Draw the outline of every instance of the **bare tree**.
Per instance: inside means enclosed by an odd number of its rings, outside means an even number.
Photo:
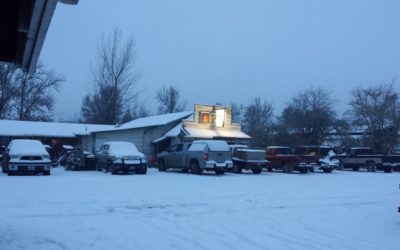
[[[399,130],[400,116],[399,97],[395,89],[394,80],[390,83],[366,88],[357,88],[353,90],[350,104],[352,108],[351,112],[353,116],[353,125],[361,126],[361,129],[365,129],[364,138],[366,145],[370,146],[380,153],[385,153],[391,150],[397,143],[397,135]]]
[[[6,119],[11,117],[12,113],[12,109],[11,109],[13,97],[14,97],[16,87],[15,86],[15,77],[17,74],[17,68],[12,65],[2,64],[4,65],[0,65],[0,119]]]
[[[314,88],[312,87],[294,96],[288,106],[284,109],[280,118],[279,119],[280,127],[285,129],[287,134],[291,136],[297,144],[321,144],[329,131],[332,127],[336,115],[332,106],[333,101],[331,99],[330,93],[321,88]]]
[[[239,104],[236,102],[231,102],[230,105],[232,112],[231,110],[232,118],[232,122],[239,123],[243,122],[242,121],[243,111],[244,109],[243,104]]]
[[[140,91],[134,88],[137,82],[138,76],[134,71],[135,66],[136,52],[135,43],[132,35],[123,42],[123,35],[121,29],[115,28],[110,35],[101,39],[98,50],[96,65],[92,71],[92,81],[94,85],[94,92],[84,97],[81,110],[85,121],[89,122],[109,124],[115,124],[120,123],[123,115],[129,106],[129,102],[138,98]]]
[[[15,80],[15,88],[13,102],[14,118],[20,120],[30,120],[47,121],[51,120],[51,113],[54,103],[53,91],[58,91],[60,85],[64,80],[64,78],[53,71],[45,71],[43,65],[38,64],[35,73],[27,73],[19,70]]]
[[[243,130],[247,133],[252,137],[251,144],[255,146],[263,147],[267,146],[271,144],[272,133],[273,117],[273,108],[271,104],[265,101],[262,101],[260,97],[255,97],[250,104],[245,107],[244,118],[243,123]]]
[[[158,90],[156,95],[156,99],[158,103],[159,104],[158,109],[159,114],[162,114],[178,112],[182,111],[186,108],[187,102],[185,101],[181,101],[180,98],[180,93],[178,89],[176,87],[172,86],[163,86]]]

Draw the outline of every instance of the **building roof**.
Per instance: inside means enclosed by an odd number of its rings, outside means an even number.
[[[102,130],[114,128],[116,126],[110,125],[81,124],[73,123],[67,123],[45,122],[22,121],[12,120],[0,120],[0,136],[7,136],[30,137],[67,137],[72,138],[79,134],[87,134],[95,130]]]
[[[111,129],[92,131],[93,132],[103,132],[114,131],[132,129],[157,126],[165,125],[172,122],[184,119],[190,116],[194,112],[179,112],[177,113],[173,113],[160,115],[152,116],[136,119],[132,121],[125,123],[118,127],[115,127]]]
[[[194,138],[210,138],[208,139],[217,138],[227,138],[246,139],[250,139],[251,137],[243,132],[239,130],[235,130],[217,129],[208,129],[192,128],[186,127],[183,129],[186,135],[185,137]]]
[[[0,61],[8,63],[13,63],[20,66],[24,69],[30,72],[34,72],[51,20],[57,4],[57,2],[68,4],[77,4],[79,0],[38,0],[26,1],[4,0],[0,2]]]

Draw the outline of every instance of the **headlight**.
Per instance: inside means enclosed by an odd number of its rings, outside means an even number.
[[[146,163],[147,162],[146,158],[141,158],[141,162]]]
[[[10,155],[10,160],[18,160],[20,156],[18,155]]]
[[[45,159],[50,160],[50,156],[48,155],[43,155],[42,158]]]
[[[114,163],[121,163],[122,161],[122,157],[114,157],[112,158]]]

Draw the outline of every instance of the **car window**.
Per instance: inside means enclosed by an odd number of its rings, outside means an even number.
[[[183,147],[183,145],[182,144],[178,144],[177,147],[176,151],[178,152],[182,151]]]
[[[177,150],[178,145],[174,145],[169,148],[169,152],[176,152]]]

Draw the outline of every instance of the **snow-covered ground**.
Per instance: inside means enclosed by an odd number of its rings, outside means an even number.
[[[330,174],[317,173],[302,175],[298,174],[264,173],[260,175],[246,174],[207,175],[197,176],[175,172],[161,173],[151,168],[147,175],[113,175],[96,172],[67,172],[62,168],[52,169],[52,176],[7,176],[0,173],[0,249],[108,249],[387,249],[400,249],[400,215],[396,212],[400,203],[400,173],[389,174],[343,171]]]

